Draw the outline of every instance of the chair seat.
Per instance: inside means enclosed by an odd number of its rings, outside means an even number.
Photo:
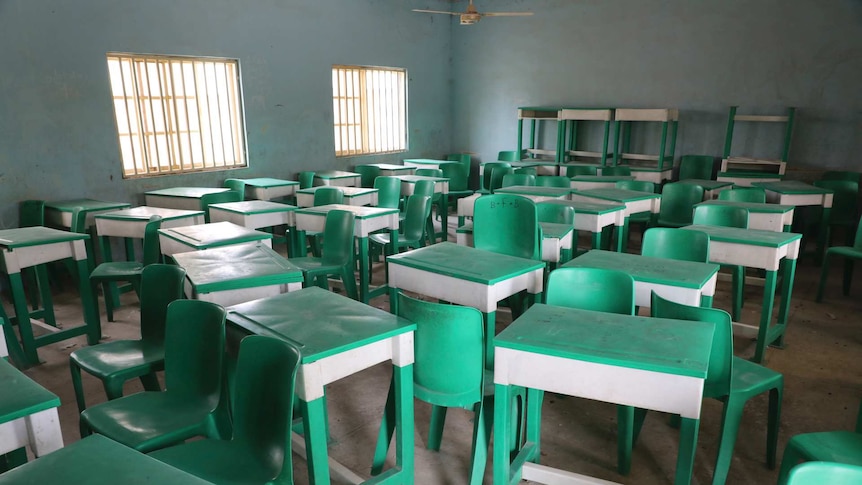
[[[269,483],[276,478],[279,470],[271,465],[267,466],[259,457],[255,456],[252,449],[235,441],[217,440],[200,440],[169,448],[156,451],[148,455],[154,458],[205,480],[224,485],[259,485]]]
[[[456,198],[466,197],[474,194],[474,191],[470,190],[450,190],[447,195],[450,201]]]
[[[158,371],[163,370],[164,366],[164,346],[146,343],[140,340],[119,340],[79,349],[70,354],[70,359],[77,363],[79,367],[94,375],[109,379],[118,378],[125,380]]]
[[[679,228],[687,226],[693,224],[690,222],[679,222],[659,219],[657,222],[658,226],[666,227]]]
[[[376,244],[381,245],[388,245],[390,241],[389,233],[380,233],[378,234],[373,234],[369,235],[369,241]],[[400,233],[399,235],[399,242],[400,240]]]
[[[100,264],[94,269],[90,275],[90,280],[126,280],[130,278],[139,277],[144,265],[139,262],[110,262]]]
[[[830,431],[828,432],[810,433],[794,436],[790,441],[789,446],[793,445],[810,458],[819,461],[835,462],[856,465],[862,465],[862,434],[849,431]]]
[[[780,385],[783,379],[782,374],[766,367],[738,357],[733,357],[733,364],[731,382],[731,394],[755,395]]]
[[[106,402],[89,408],[82,412],[81,417],[93,430],[125,445],[146,453],[206,433],[210,416],[218,402],[190,402],[186,396],[162,392],[142,392],[116,400]]]
[[[329,271],[336,272],[341,270],[342,266],[336,265],[325,265],[322,258],[312,257],[298,257],[296,258],[290,258],[289,261],[300,268],[304,273],[309,272],[314,272]]]
[[[858,259],[862,259],[862,251],[849,246],[836,246],[828,248],[827,254],[832,255],[839,255],[848,258]]]

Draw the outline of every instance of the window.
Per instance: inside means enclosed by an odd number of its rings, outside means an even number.
[[[124,54],[111,54],[107,57],[124,178],[169,174],[205,170],[221,170],[246,166],[245,132],[238,60],[227,59]]]
[[[346,156],[400,152],[406,150],[407,143],[406,116],[406,70],[394,68],[351,66],[332,66],[335,148],[336,156]]]

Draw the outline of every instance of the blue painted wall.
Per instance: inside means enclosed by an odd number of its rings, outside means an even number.
[[[476,151],[483,160],[495,160],[497,151],[516,148],[517,107],[550,105],[601,107],[675,107],[680,109],[680,129],[676,154],[722,155],[728,106],[735,105],[757,114],[781,114],[786,106],[798,106],[798,117],[790,155],[790,167],[843,168],[862,171],[859,160],[862,147],[862,3],[857,0],[529,0],[477,1],[478,10],[531,10],[536,15],[524,18],[486,18],[474,26],[455,26],[453,33],[454,121],[453,150]],[[733,153],[778,156],[782,135],[762,125],[748,125],[754,129],[737,131]],[[657,153],[657,134],[645,134],[645,150]]]
[[[72,0],[0,0],[0,228],[17,225],[17,201],[30,198],[53,200],[83,197],[143,203],[143,191],[172,186],[219,186],[224,178],[261,176],[294,177],[297,171],[319,168],[348,168],[373,157],[334,158],[331,70],[333,63],[407,67],[409,78],[409,153],[373,158],[377,161],[391,162],[410,157],[437,157],[447,152],[451,143],[451,24],[410,12],[401,0],[245,0]],[[246,169],[127,180],[122,179],[105,56],[108,51],[230,57],[241,59],[250,167]]]

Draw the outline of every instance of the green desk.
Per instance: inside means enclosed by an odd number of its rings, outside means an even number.
[[[250,200],[248,201],[213,204],[209,206],[211,222],[230,222],[249,229],[257,229],[283,225],[294,226],[294,211],[299,207],[263,200]]]
[[[527,387],[526,414],[527,418],[526,443],[511,462],[507,446],[495,446],[493,459],[494,485],[507,485],[521,479],[547,483],[598,483],[587,477],[538,465],[541,455],[540,442],[541,406],[544,391],[681,415],[680,447],[674,484],[690,484],[698,431],[703,389],[712,343],[714,326],[707,323],[621,315],[538,304],[533,306],[494,339],[495,364],[494,375],[495,388],[494,443],[510,443],[512,411],[509,396],[510,386]]]
[[[749,336],[756,333],[757,341],[755,354],[752,360],[758,363],[762,362],[766,346],[775,342],[779,347],[783,346],[792,289],[801,238],[800,234],[780,232],[699,225],[693,225],[682,228],[706,232],[710,238],[710,261],[714,263],[745,266],[765,270],[764,296],[759,326],[753,326],[734,322],[735,329]],[[778,270],[782,271],[783,280],[781,292],[781,301],[776,325],[771,325]]]
[[[15,313],[21,340],[20,346],[11,325],[2,325],[11,356],[21,366],[28,367],[39,363],[37,352],[38,347],[86,334],[89,345],[96,345],[101,337],[100,325],[88,277],[89,273],[87,266],[88,256],[85,241],[89,236],[45,227],[16,228],[0,231],[0,270],[9,276]],[[83,310],[84,325],[60,330],[50,326],[50,333],[37,337],[33,335],[28,307],[21,277],[21,268],[36,266],[37,275],[47,282],[47,272],[42,264],[72,258],[75,262],[77,268],[79,288]],[[46,320],[53,321],[53,310],[45,309]]]
[[[619,175],[605,176],[581,175],[579,176],[571,177],[570,185],[572,189],[581,190],[585,190],[601,188],[615,188],[618,181],[630,181],[635,180],[635,176],[625,176]]]
[[[332,170],[328,170],[326,171],[316,171],[314,177],[314,185],[321,186],[357,187],[360,186],[361,175],[357,173],[344,171]]]
[[[227,188],[198,187],[176,187],[145,192],[145,205],[150,206],[187,210],[201,210],[201,197],[208,194],[225,192],[231,190]]]
[[[520,161],[504,162],[509,164],[513,169],[524,168],[535,168],[538,176],[555,176],[559,174],[560,166],[556,161],[550,160],[542,161],[522,160]],[[499,161],[495,161],[493,162],[481,162],[479,168],[479,176],[480,178],[484,175],[485,163],[499,163]]]
[[[495,315],[498,302],[525,290],[539,299],[543,291],[544,262],[514,257],[450,243],[441,243],[387,257],[387,265],[389,273],[390,303],[393,313],[398,310],[393,306],[399,289],[409,291],[450,302],[476,308],[483,313],[486,326],[486,368],[493,368],[492,337],[495,333]]]
[[[685,179],[678,182],[693,185],[697,185],[702,187],[704,191],[703,198],[705,201],[717,199],[719,192],[730,189],[734,186],[733,182],[701,179]]]
[[[647,308],[651,307],[651,294],[654,290],[659,296],[685,305],[711,307],[720,266],[716,264],[663,259],[632,254],[599,250],[592,250],[567,263],[562,267],[585,267],[617,270],[627,273],[632,276],[635,282],[635,305]]]
[[[356,373],[383,362],[392,361],[394,377],[396,436],[396,467],[373,479],[374,484],[383,477],[387,483],[413,484],[413,335],[415,324],[373,307],[316,287],[237,305],[228,309],[228,345],[233,346],[243,334],[258,334],[283,339],[297,346],[302,356],[296,382],[296,391],[302,412],[305,443],[311,484],[327,484],[331,481],[327,453],[324,386],[339,379]],[[351,474],[350,481],[356,481],[355,474]]]
[[[207,301],[227,306],[302,289],[303,277],[302,270],[265,245],[259,243],[254,245],[229,246],[202,251],[188,252],[174,255],[175,262],[186,270],[185,293],[188,298]]]
[[[295,181],[272,178],[253,178],[249,179],[241,179],[245,184],[245,197],[264,201],[268,201],[274,199],[292,196],[299,187],[299,182]]]
[[[45,222],[46,226],[68,230],[72,224],[72,215],[75,208],[82,207],[83,212],[87,213],[85,226],[89,227],[95,224],[95,215],[106,212],[113,211],[130,207],[130,203],[114,202],[109,202],[91,199],[76,199],[74,200],[54,201],[45,203]]]
[[[401,197],[408,197],[413,194],[416,182],[423,180],[429,180],[434,182],[434,194],[441,194],[441,200],[438,209],[440,213],[442,221],[442,232],[441,237],[443,242],[447,241],[448,235],[448,204],[449,182],[448,178],[433,177],[410,175],[408,176],[397,176],[401,181]],[[460,163],[458,162],[446,162],[449,163]],[[436,241],[436,234],[433,239]]]
[[[25,375],[5,360],[0,358],[0,422],[0,456],[23,447],[29,447],[37,458],[46,455],[63,447],[63,441],[57,409],[60,405],[60,399],[55,395]]]
[[[625,205],[624,221],[621,234],[618,230],[617,247],[618,252],[624,252],[628,239],[629,217],[633,214],[643,212],[649,212],[656,218],[660,209],[661,195],[615,188],[607,188],[603,189],[574,190],[569,198],[574,201],[598,203],[612,203]]]
[[[378,189],[373,188],[351,187],[337,187],[341,189],[344,195],[344,204],[355,206],[376,206],[378,198]],[[296,192],[297,204],[300,207],[314,207],[314,194],[320,187],[301,189]]]
[[[380,168],[380,176],[413,175],[417,167],[415,166],[402,165],[382,163],[374,163],[370,164],[363,164],[357,166],[370,166]]]
[[[213,223],[165,229],[159,229],[159,237],[162,254],[169,256],[185,252],[209,249],[224,246],[261,243],[271,247],[272,234],[250,229],[228,222]]]
[[[127,485],[163,484],[178,485],[206,485],[210,483],[100,435],[92,435],[50,454],[0,475],[0,485],[115,485],[120,483]]]
[[[462,162],[446,160],[426,159],[403,159],[404,166],[416,168],[420,168],[439,169],[442,165],[451,164],[460,165]]]
[[[306,231],[324,232],[326,214],[331,210],[341,210],[351,212],[355,215],[354,234],[359,246],[359,291],[360,301],[367,303],[373,297],[385,294],[386,287],[375,289],[373,296],[369,290],[371,275],[369,264],[369,234],[379,230],[388,229],[391,243],[386,254],[394,254],[398,243],[399,209],[391,208],[361,207],[335,204],[299,209],[296,213],[296,239],[300,257],[305,256],[306,252],[305,245],[300,243],[305,240]]]
[[[763,188],[766,192],[767,202],[784,205],[801,206],[822,206],[822,219],[817,244],[817,261],[821,261],[827,245],[827,237],[833,197],[833,191],[798,181],[782,181],[778,182],[762,182],[752,183],[753,186]]]
[[[510,186],[494,190],[494,194],[508,194],[519,195],[530,199],[537,203],[549,200],[564,200],[568,198],[571,190],[566,188],[537,186]]]
[[[783,205],[767,203],[739,202],[720,200],[708,200],[695,205],[721,205],[733,207],[739,207],[749,211],[749,229],[767,230],[779,232],[789,232],[792,224],[795,207],[791,205]]]

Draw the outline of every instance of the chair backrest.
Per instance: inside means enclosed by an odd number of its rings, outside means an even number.
[[[506,162],[489,162],[482,165],[482,183],[481,188],[486,190],[490,190],[490,185],[493,169],[497,167],[507,167],[511,168],[510,163]]]
[[[354,227],[355,217],[352,212],[340,210],[331,210],[326,214],[324,229],[324,237],[322,251],[322,260],[324,265],[345,265],[352,261],[354,242]]]
[[[302,171],[298,173],[299,188],[302,189],[309,188],[313,186],[314,179],[315,173],[314,171]]]
[[[791,470],[785,483],[780,485],[857,485],[862,483],[862,466],[853,465],[834,462],[815,461],[817,462],[806,462],[795,467]]]
[[[241,179],[230,178],[225,180],[223,186],[237,192],[240,196],[240,200],[245,200],[245,181]]]
[[[531,200],[517,195],[507,194],[494,194],[479,197],[474,204],[474,226],[473,231],[474,247],[503,254],[532,259],[540,259],[541,253],[541,233],[539,228],[535,203]]]
[[[434,177],[438,177],[438,178],[443,176],[441,169],[429,168],[419,168],[415,170],[415,175],[419,176]]]
[[[24,200],[19,203],[19,227],[27,227],[44,226],[44,209],[45,201],[41,200]]]
[[[449,179],[449,191],[459,191],[468,190],[468,175],[469,165],[443,164],[440,169],[442,177]]]
[[[497,166],[491,168],[491,171],[488,189],[492,192],[497,189],[503,187],[503,178],[507,175],[513,174],[515,170],[511,167],[503,167]],[[488,168],[486,166],[486,171]]]
[[[728,395],[730,390],[732,371],[733,347],[732,322],[731,317],[727,312],[719,309],[691,306],[678,303],[665,299],[652,292],[651,299],[651,313],[652,317],[713,323],[715,327],[706,380],[704,386],[704,395],[709,397],[724,396]]]
[[[852,181],[858,183],[862,183],[862,173],[853,171],[826,171],[821,175],[821,180],[845,180]]]
[[[411,298],[399,293],[398,298],[398,315],[415,323],[417,327],[414,337],[414,395],[423,401],[442,406],[457,406],[466,407],[481,400],[483,393],[484,353],[483,316],[476,308],[427,302]]]
[[[643,256],[690,261],[707,263],[709,258],[709,235],[703,232],[684,229],[668,228],[651,228],[644,232],[641,250]]]
[[[373,187],[378,189],[378,202],[377,207],[386,208],[398,208],[400,204],[401,192],[401,181],[399,178],[391,176],[380,176],[374,179]]]
[[[184,285],[186,273],[185,269],[179,266],[162,264],[152,264],[145,267],[141,273],[140,294],[140,327],[142,340],[158,345],[164,343],[167,311],[168,306],[171,302],[184,298]]]
[[[536,178],[534,175],[512,173],[504,175],[501,181],[501,187],[516,186],[535,186],[535,182]]]
[[[727,190],[723,190],[718,193],[718,200],[738,202],[765,203],[766,201],[766,195],[764,189],[756,187],[744,187],[740,188],[735,188]]]
[[[223,357],[225,353],[225,321],[226,313],[223,307],[214,303],[197,300],[177,300],[170,303],[167,308],[165,336],[165,386],[168,393],[191,398],[207,398],[213,407],[219,402],[223,376]]]
[[[300,352],[286,341],[259,335],[251,335],[244,338],[240,344],[235,377],[236,387],[233,394],[232,416],[233,420],[233,440],[245,443],[254,450],[255,455],[272,476],[289,476],[292,472],[292,455],[290,447],[293,403],[296,375],[300,359]]]
[[[679,180],[695,179],[712,180],[714,161],[713,156],[703,155],[685,155],[680,158],[679,173]]]
[[[453,154],[447,154],[446,159],[448,161],[457,161],[466,167],[470,167],[472,157],[470,153],[455,153]]]
[[[627,166],[607,166],[602,168],[602,176],[627,176],[631,175],[631,168]]]
[[[150,219],[144,228],[142,264],[145,266],[160,262],[161,256],[159,235],[158,233],[162,220],[161,216],[155,215],[150,217]]]
[[[813,183],[815,186],[833,191],[833,198],[831,210],[831,222],[851,225],[856,222],[858,209],[859,197],[859,183],[847,180],[818,180]]]
[[[634,315],[635,307],[634,280],[630,275],[621,271],[597,268],[577,267],[566,267],[554,270],[549,275],[546,293],[546,303],[552,305],[621,314]]]
[[[721,205],[701,205],[694,208],[693,224],[741,228],[748,228],[749,211],[745,208]]]
[[[514,169],[514,173],[517,174],[530,175],[534,176],[534,177],[538,175],[538,170],[534,167],[522,167]]]
[[[650,181],[630,180],[624,180],[615,182],[615,187],[619,189],[631,190],[641,192],[655,193],[655,183]]]
[[[520,154],[516,151],[499,151],[497,159],[499,161],[503,161],[507,162],[518,161],[521,159]]]
[[[582,175],[589,176],[594,176],[598,174],[598,166],[578,165],[569,165],[566,169],[566,177],[573,177]]]
[[[239,192],[232,190],[227,191],[202,195],[200,201],[201,210],[205,212],[205,222],[209,223],[210,219],[209,206],[212,204],[236,202],[242,201]]]
[[[562,224],[574,224],[575,212],[574,208],[570,206],[558,204],[538,203],[536,205],[538,221],[541,222],[557,223]]]
[[[416,240],[423,241],[426,226],[426,222],[431,210],[431,197],[424,195],[417,195],[415,194],[408,197],[405,218],[402,225],[403,236],[404,240],[412,241]]]
[[[693,219],[693,209],[694,205],[702,201],[703,195],[703,188],[698,185],[686,183],[671,183],[664,186],[661,196],[661,203],[659,215],[659,224],[663,225],[666,224],[682,226],[691,224]]]
[[[569,178],[564,176],[536,176],[536,186],[553,187],[566,188],[570,188],[571,182]]]
[[[429,180],[418,180],[414,185],[414,190],[412,195],[425,195],[433,198],[436,182]]]
[[[314,191],[313,205],[318,206],[332,204],[342,204],[344,197],[343,189],[336,187],[321,187]]]
[[[853,246],[856,249],[862,250],[862,218],[857,223],[857,227],[854,241]]]
[[[354,167],[354,172],[360,174],[361,187],[369,188],[374,187],[375,181],[380,174],[381,170],[378,166],[370,165],[358,165]]]

